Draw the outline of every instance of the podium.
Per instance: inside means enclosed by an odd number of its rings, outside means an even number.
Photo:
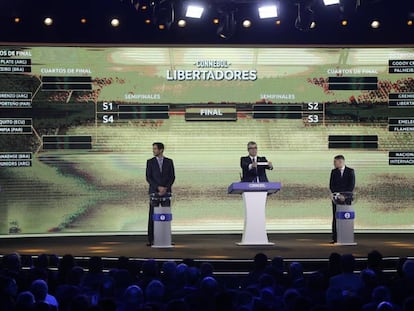
[[[357,245],[354,239],[354,228],[355,212],[353,206],[354,198],[354,194],[351,192],[339,192],[332,194],[332,199],[336,207],[336,217],[337,237],[337,241],[336,245]]]
[[[236,244],[242,246],[267,245],[274,245],[274,243],[269,242],[266,230],[266,220],[265,211],[267,195],[275,193],[281,189],[281,183],[277,182],[247,183],[249,182],[234,182],[228,188],[228,194],[242,194],[244,205],[245,214],[244,223],[244,228],[241,242]]]
[[[173,248],[171,237],[171,223],[172,219],[171,204],[171,193],[169,193],[165,196],[159,196],[155,194],[150,194],[150,201],[154,208],[153,220],[154,222],[154,239],[152,247],[155,248]]]

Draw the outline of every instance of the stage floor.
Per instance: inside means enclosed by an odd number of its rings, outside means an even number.
[[[270,257],[279,256],[289,259],[326,259],[331,252],[346,253],[351,253],[358,257],[366,257],[368,252],[375,249],[380,251],[384,257],[399,257],[403,256],[410,257],[414,256],[414,241],[413,234],[403,233],[372,233],[356,234],[357,246],[338,246],[329,244],[330,234],[308,233],[279,233],[277,234],[269,234],[269,241],[274,242],[275,246],[239,246],[235,244],[241,240],[241,235],[233,234],[173,235],[175,247],[171,249],[156,249],[146,246],[146,237],[141,235],[129,235],[63,236],[33,237],[6,237],[0,239],[0,254],[4,255],[13,252],[30,255],[35,255],[44,253],[61,255],[70,254],[77,256],[91,256],[95,255],[111,257],[127,256],[133,258],[179,259],[190,258],[201,260],[210,260],[251,259],[257,252],[263,252]]]

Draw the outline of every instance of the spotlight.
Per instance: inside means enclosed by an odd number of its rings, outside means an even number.
[[[120,23],[119,19],[115,18],[113,18],[110,23],[111,23],[111,24],[113,27],[117,27],[121,24]]]
[[[275,24],[279,26],[281,24],[281,20],[276,20]]]
[[[340,4],[340,0],[323,0],[325,6],[336,5],[336,4]]]
[[[174,22],[175,20],[175,13],[173,1],[169,0],[160,0],[154,4],[153,9],[153,19],[154,23],[160,30],[169,29]]]
[[[186,25],[186,20],[182,19],[180,19],[177,23],[177,25],[181,28],[185,27]]]
[[[346,26],[348,25],[348,20],[344,19],[341,21],[341,25],[345,27]]]
[[[380,22],[377,20],[373,20],[371,23],[371,28],[376,29],[378,29],[380,26]]]
[[[47,26],[51,26],[53,23],[53,19],[49,17],[46,17],[44,20],[44,24]]]
[[[213,24],[219,24],[219,19],[218,18],[214,18],[213,20]]]
[[[197,19],[201,18],[202,15],[204,11],[204,9],[202,6],[196,5],[188,5],[187,8],[185,16],[188,17],[193,18],[197,18]]]
[[[251,27],[251,23],[252,24],[250,20],[247,19],[242,22],[242,26],[245,28],[247,28]]]
[[[301,31],[308,31],[316,27],[316,23],[314,21],[314,16],[313,11],[310,5],[312,2],[305,3],[303,2],[297,2],[296,4],[298,8],[298,13],[297,17],[295,21],[295,28]]]
[[[14,23],[20,23],[21,21],[22,20],[18,17],[15,17],[14,19]]]
[[[413,26],[413,20],[408,20],[407,23],[408,26]]]
[[[146,5],[142,5],[141,8],[142,11],[146,11],[148,8],[148,6]]]
[[[146,19],[145,22],[145,24],[150,24],[151,22],[151,20],[150,19]]]
[[[80,20],[81,24],[86,24],[87,23],[87,19],[85,18],[81,18]]]
[[[278,16],[277,7],[276,5],[264,5],[266,6],[261,6],[258,8],[259,16],[262,19],[270,18],[274,18]]]
[[[217,35],[224,39],[228,39],[233,36],[236,31],[237,21],[236,23],[235,13],[235,9],[231,9],[225,8],[227,9],[221,9],[219,13],[222,15],[219,18],[219,22],[217,30]]]

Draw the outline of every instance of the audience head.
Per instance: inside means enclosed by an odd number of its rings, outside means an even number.
[[[200,285],[200,289],[201,289],[203,293],[208,294],[212,294],[216,292],[218,288],[218,283],[215,278],[208,276],[203,278]]]
[[[399,277],[403,277],[403,267],[404,263],[408,260],[407,257],[400,257],[398,260],[396,270],[397,268],[397,273]]]
[[[374,287],[377,283],[377,277],[374,271],[370,269],[365,269],[360,272],[360,276],[362,281],[366,287]]]
[[[372,301],[376,303],[379,303],[383,301],[390,301],[391,297],[390,291],[387,287],[383,286],[378,286],[373,290],[372,295]]]
[[[200,272],[198,268],[194,267],[188,267],[185,272],[185,282],[186,284],[191,286],[196,285],[199,280],[200,274]]]
[[[273,268],[277,270],[279,272],[283,272],[284,270],[284,259],[280,256],[276,256],[271,260],[271,264]]]
[[[16,309],[19,310],[29,310],[34,306],[35,302],[35,298],[33,294],[29,291],[23,291],[17,296],[16,305]]]
[[[341,268],[343,273],[353,273],[355,266],[355,259],[353,255],[351,254],[345,254],[341,256]]]
[[[163,263],[162,267],[161,271],[162,269],[164,279],[172,280],[176,278],[176,276],[177,264],[173,261],[167,261]]]
[[[237,305],[239,308],[242,307],[246,308],[248,310],[252,310],[254,299],[253,301],[253,296],[250,292],[246,291],[241,291],[237,296]]]
[[[382,255],[379,251],[376,250],[369,252],[367,258],[367,267],[375,271],[380,270],[381,268],[383,256]]]
[[[334,252],[330,254],[329,259],[329,267],[330,273],[331,275],[335,275],[341,273],[341,255],[338,253]]]
[[[201,277],[213,276],[214,268],[212,264],[207,262],[205,262],[200,265],[200,271]]]
[[[266,273],[263,273],[259,278],[259,287],[262,288],[272,288],[274,285],[274,280],[272,276]]]
[[[3,263],[4,269],[8,270],[9,271],[17,272],[20,270],[21,266],[21,256],[17,253],[11,253],[13,254],[9,254],[3,257]]]
[[[16,296],[18,292],[18,287],[16,282],[14,278],[6,276],[1,276],[0,274],[0,294],[12,297]]]
[[[88,311],[89,307],[89,298],[85,295],[82,294],[80,295],[75,296],[71,302],[70,311]]]
[[[298,262],[292,262],[289,266],[289,272],[292,279],[294,280],[303,278],[303,266]]]
[[[71,272],[68,276],[68,284],[73,285],[79,285],[81,282],[84,275],[84,270],[82,267],[78,266],[74,266],[71,270]]]
[[[414,260],[406,260],[402,267],[402,270],[404,277],[412,279],[414,279]]]
[[[126,305],[139,307],[144,301],[144,296],[142,291],[140,287],[136,285],[131,285],[126,289],[124,293],[123,300]]]
[[[37,258],[34,262],[35,267],[40,268],[47,268],[49,264],[49,258],[47,254],[42,254],[37,257]]]
[[[57,268],[59,265],[59,257],[55,254],[51,254],[53,255],[49,255],[49,266],[52,267]]]
[[[117,264],[117,268],[120,269],[128,270],[129,266],[129,258],[125,256],[120,256],[118,259]]]
[[[88,266],[89,270],[89,273],[94,273],[92,274],[101,273],[103,270],[103,262],[101,257],[99,256],[92,256],[89,260]]]
[[[154,278],[158,276],[158,269],[157,262],[153,259],[149,259],[144,262],[142,266],[142,272],[144,277]]]
[[[293,310],[296,303],[300,296],[299,292],[295,289],[292,288],[288,289],[287,289],[283,295],[283,302],[287,310]]]
[[[182,285],[185,284],[186,278],[186,271],[188,268],[188,266],[186,264],[182,263],[178,265],[177,264],[176,271],[176,275],[178,283]]]
[[[165,293],[165,289],[163,284],[160,281],[156,280],[152,280],[148,285],[145,291],[145,295],[147,299],[147,301],[157,302],[161,302],[163,299]]]
[[[389,302],[388,301],[384,301],[379,303],[376,309],[376,311],[393,311],[394,309],[393,305]]]
[[[254,268],[257,270],[261,270],[265,269],[268,263],[268,257],[263,253],[257,253],[254,258]]]
[[[43,280],[40,279],[33,281],[30,287],[30,290],[34,296],[36,302],[44,301],[45,300],[48,293],[48,286],[46,282]]]

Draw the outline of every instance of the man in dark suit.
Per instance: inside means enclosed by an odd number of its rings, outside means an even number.
[[[257,156],[257,144],[251,140],[247,145],[249,156],[241,157],[240,161],[240,165],[242,170],[242,182],[269,182],[266,174],[266,169],[273,170],[273,166],[271,162],[266,159],[266,157],[261,157]]]
[[[350,204],[352,200],[352,192],[354,191],[355,183],[355,173],[353,169],[345,165],[345,159],[343,155],[338,155],[334,157],[334,168],[331,172],[330,179],[330,189],[332,193],[344,193],[343,198],[345,204]],[[332,226],[332,239],[331,243],[336,243],[337,239],[336,216],[336,205],[332,200],[332,211],[333,215]]]
[[[169,197],[172,191],[172,186],[175,180],[175,173],[173,160],[163,156],[164,148],[164,143],[156,142],[152,144],[154,157],[148,160],[147,159],[146,174],[146,179],[149,185],[149,195],[158,198],[165,198],[164,204],[170,204],[168,197]],[[153,244],[154,234],[154,226],[153,217],[155,204],[158,204],[159,200],[151,200],[149,209],[148,230],[148,241],[147,245],[150,246]]]

